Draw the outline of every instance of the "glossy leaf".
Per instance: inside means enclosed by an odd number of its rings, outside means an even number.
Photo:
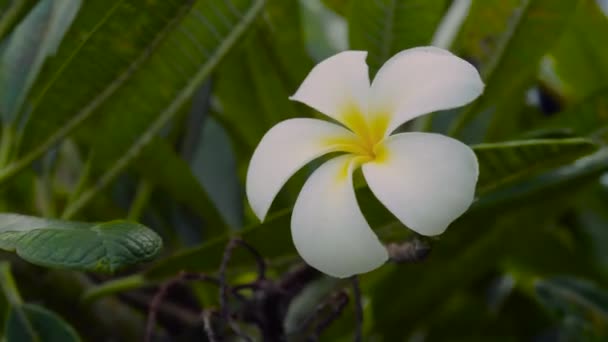
[[[102,107],[103,121],[98,129],[102,132],[93,147],[92,162],[95,165],[110,165],[100,178],[95,187],[85,192],[65,210],[64,217],[70,217],[84,207],[101,190],[108,185],[133,162],[142,149],[188,104],[191,97],[255,18],[262,8],[263,0],[243,0],[222,3],[202,1],[198,2],[185,15],[175,30],[170,31],[144,65],[133,74],[128,84]],[[126,108],[138,115],[123,115]]]
[[[3,91],[0,96],[0,111],[3,121],[10,122],[15,120],[28,93],[39,73],[46,59],[55,53],[64,35],[70,26],[81,4],[80,0],[66,1],[44,0],[39,2],[30,12],[26,18],[17,26],[9,38],[0,58],[0,87]]]
[[[603,39],[608,33],[608,18],[595,1],[584,0],[580,1],[575,14],[563,35],[551,51],[548,57],[542,62],[546,64],[541,70],[541,77],[551,88],[556,90],[570,103],[582,100],[603,88],[608,87],[608,46],[603,43]]]
[[[349,40],[351,49],[368,51],[367,61],[373,76],[382,64],[399,51],[412,47],[430,44],[434,33],[447,6],[447,0],[381,0],[377,1],[361,0],[352,0],[348,16],[349,26]]]
[[[167,34],[183,16],[191,6],[191,2],[129,0],[113,2],[109,7],[107,1],[101,0],[85,1],[74,23],[57,52],[56,57],[49,62],[33,90],[30,101],[31,112],[23,134],[27,139],[22,140],[21,149],[24,154],[57,139],[55,135],[64,135],[87,119],[133,76],[134,72],[142,67]]]
[[[158,186],[171,195],[172,198],[194,210],[198,214],[206,220],[205,233],[211,236],[219,234],[225,231],[227,224],[225,219],[214,202],[197,177],[188,163],[177,154],[165,140],[156,138],[147,146],[142,151],[136,162],[134,162],[134,169],[138,171],[142,176],[153,184]]]
[[[476,145],[473,148],[478,158],[480,166],[480,174],[477,187],[477,193],[484,193],[502,185],[529,177],[542,171],[570,163],[597,150],[599,146],[587,139],[573,138],[569,139],[513,141],[502,143],[491,143]]]
[[[347,15],[348,10],[351,3],[351,0],[322,0],[323,4],[335,12],[339,14],[344,16]]]
[[[608,291],[589,281],[568,277],[556,277],[547,279],[540,279],[534,282],[534,289],[537,297],[541,304],[553,314],[561,319],[563,332],[573,338],[585,338],[585,340],[601,340],[608,337]]]
[[[139,224],[122,221],[116,221],[98,224],[56,220],[11,214],[0,214],[0,249],[16,252],[20,257],[32,263],[42,266],[108,273],[132,265],[152,260],[160,251],[162,246],[162,241],[158,235],[149,229]]]
[[[520,105],[543,56],[553,47],[575,10],[578,1],[568,1],[557,3],[550,0],[527,0],[523,1],[513,0],[506,1],[498,0],[487,1],[478,0],[473,2],[469,16],[462,29],[459,55],[470,59],[479,66],[486,85],[484,94],[462,113],[452,126],[451,134],[459,134],[470,121],[484,113],[491,115],[491,122],[486,135],[493,140],[499,139],[509,134],[517,123],[515,113],[522,109]]]
[[[78,335],[74,329],[60,317],[54,313],[38,305],[24,304],[17,308],[13,308],[10,312],[6,324],[6,332],[5,336],[7,342],[34,342],[38,341],[59,342],[76,342],[81,341]],[[24,316],[18,315],[17,310],[21,310]],[[28,322],[23,321],[25,318]]]
[[[468,213],[465,217],[478,215],[491,218],[493,214],[486,210],[502,210],[501,206],[521,208],[525,204],[522,200],[540,196],[551,191],[567,192],[563,185],[573,186],[582,182],[587,182],[608,168],[604,159],[606,154],[599,154],[578,165],[565,166],[541,178],[529,176],[530,183],[524,183],[519,187],[489,193],[479,198],[470,210],[474,214]],[[210,273],[217,271],[223,251],[232,235],[227,235],[159,261],[142,275],[147,279],[155,281],[172,276],[182,270]],[[291,212],[286,209],[276,213],[261,224],[249,227],[238,235],[253,246],[263,255],[270,260],[281,260],[298,257],[291,239],[289,228]],[[384,241],[402,241],[408,232],[371,194],[367,188],[358,189],[358,202],[371,226]],[[235,254],[231,262],[232,268],[254,263],[249,254],[240,252]],[[98,289],[94,289],[90,295],[94,298],[100,294],[105,294],[105,285]],[[142,281],[130,283],[135,287],[143,285]],[[466,227],[470,221],[460,224]],[[113,288],[112,281],[106,287]],[[521,167],[528,168],[525,162]],[[455,229],[449,228],[448,233]],[[461,236],[465,241],[468,237]],[[515,151],[520,147],[514,146]]]

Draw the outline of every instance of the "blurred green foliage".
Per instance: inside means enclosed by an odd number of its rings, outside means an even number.
[[[266,260],[268,278],[280,284],[300,262],[291,240],[289,226],[291,207],[311,166],[295,175],[273,204],[269,218],[261,224],[253,217],[244,197],[244,176],[253,150],[266,131],[281,120],[294,117],[319,117],[318,113],[288,99],[315,64],[342,49],[366,50],[372,75],[389,57],[406,48],[437,43],[439,34],[453,38],[440,44],[477,66],[487,86],[482,97],[465,108],[430,114],[405,128],[443,132],[471,144],[478,157],[481,171],[475,204],[441,236],[430,241],[432,254],[421,263],[389,264],[360,278],[364,305],[364,341],[603,341],[608,339],[608,155],[605,145],[608,137],[608,17],[600,0],[111,0],[0,0],[0,244],[2,263],[0,267],[0,328],[6,341],[140,341],[146,332],[171,341],[204,339],[200,309],[220,305],[216,288],[207,284],[182,285],[157,306],[158,320],[146,331],[144,316],[148,313],[159,283],[174,279],[187,282],[186,271],[217,275],[230,239],[239,236]],[[288,317],[273,317],[289,331],[289,340],[305,340],[304,317],[314,316],[315,307],[352,293],[343,281],[322,278],[304,281]],[[359,187],[356,195],[371,226],[385,242],[401,242],[413,235],[377,202],[367,187]],[[354,337],[355,321],[352,300],[320,336],[323,341],[350,341]],[[246,250],[236,249],[229,264],[227,276],[230,283],[246,283],[255,277],[255,260]],[[241,324],[242,333],[269,338],[250,324]]]

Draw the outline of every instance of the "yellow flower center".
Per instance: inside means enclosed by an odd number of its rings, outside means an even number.
[[[328,143],[338,147],[339,150],[351,153],[358,157],[359,165],[371,161],[380,161],[386,158],[386,150],[383,145],[383,142],[389,122],[389,115],[382,113],[366,116],[355,104],[343,109],[340,121],[355,134],[356,138],[338,138],[332,139]]]

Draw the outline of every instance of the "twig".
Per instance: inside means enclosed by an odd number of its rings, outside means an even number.
[[[322,307],[318,309],[320,313],[329,303],[333,306],[332,311],[316,326],[314,335],[311,336],[311,340],[316,341],[324,330],[340,316],[349,301],[349,297],[344,291],[340,291],[337,295],[332,298],[328,303]]]
[[[176,284],[182,282],[183,280],[180,275],[178,277],[168,281],[162,285],[159,290],[154,296],[150,304],[148,319],[146,326],[144,341],[151,342],[154,328],[156,322],[156,318],[159,306],[170,288]]]
[[[218,276],[219,280],[219,297],[220,315],[226,322],[229,318],[228,301],[228,287],[226,279],[226,274],[228,263],[232,256],[233,252],[237,245],[237,239],[231,239],[226,246],[220,267]]]
[[[181,272],[178,276],[166,282],[160,286],[159,291],[155,294],[150,303],[149,311],[144,340],[147,342],[151,341],[154,328],[156,324],[156,318],[160,305],[167,294],[172,287],[185,281],[199,280],[200,281],[207,281],[217,285],[222,283],[216,278],[202,274],[197,274]]]
[[[351,278],[353,289],[354,305],[356,322],[355,341],[360,342],[362,341],[363,321],[363,310],[361,294],[359,282],[359,279],[356,275]]]
[[[413,239],[400,243],[391,243],[387,245],[387,249],[391,260],[397,263],[416,262],[420,262],[426,259],[430,253],[431,249],[428,243],[418,238],[413,238]]]
[[[261,280],[266,278],[266,263],[264,259],[260,253],[252,246],[245,242],[244,240],[240,239],[234,239],[235,243],[236,243],[243,247],[251,253],[254,257],[256,261],[258,269],[258,280]]]
[[[244,333],[232,318],[228,320],[228,325],[230,326],[232,330],[236,335],[244,340],[249,342],[253,342],[253,339]]]
[[[216,342],[218,341],[214,332],[211,320],[211,316],[215,313],[211,310],[204,310],[201,314],[203,321],[204,329],[206,334],[209,341],[210,342]]]

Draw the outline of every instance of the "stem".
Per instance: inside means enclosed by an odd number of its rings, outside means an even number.
[[[477,113],[477,105],[473,104],[466,109],[458,116],[456,118],[452,123],[448,131],[448,136],[456,138],[462,134],[462,132],[466,127],[469,122],[474,118]]]
[[[2,16],[0,20],[0,41],[7,34],[9,29],[13,26],[14,22],[18,19],[19,13],[23,10],[26,5],[28,1],[24,0],[15,0],[6,12]]]
[[[153,285],[146,280],[142,274],[137,274],[106,282],[99,286],[91,288],[83,294],[82,299],[85,303],[91,303],[102,297],[121,292],[123,292],[151,285]]]
[[[91,166],[91,158],[88,158],[81,171],[80,176],[77,183],[75,187],[70,194],[65,206],[69,206],[69,204],[74,202],[79,195],[83,192],[86,185],[90,177],[92,167]]]
[[[127,219],[133,221],[138,221],[146,207],[153,189],[153,185],[149,182],[145,180],[139,182],[135,197],[132,203],[128,213]]]
[[[359,282],[359,278],[356,276],[351,277],[353,289],[354,304],[356,320],[356,324],[355,341],[360,342],[362,341],[363,332],[363,309],[361,296],[361,292]]]
[[[125,153],[99,180],[94,187],[85,192],[71,205],[67,207],[62,218],[67,219],[72,217],[92,200],[95,196],[112,182],[133,162],[140,152],[165,126],[179,111],[182,108],[211,73],[215,67],[228,52],[232,46],[242,35],[264,7],[264,0],[257,0],[242,18],[240,23],[236,26],[220,44],[216,50],[192,77],[184,88],[175,97],[168,107],[164,109],[141,136],[131,146]],[[2,175],[0,175],[0,183],[2,180]]]
[[[12,125],[8,124],[3,125],[0,140],[0,168],[5,166],[8,162],[10,158],[10,154],[12,146],[13,140],[13,132]]]
[[[8,302],[13,306],[19,306],[23,304],[23,301],[20,295],[17,287],[13,277],[10,270],[10,262],[0,262],[0,286]]]
[[[14,313],[18,316],[20,323],[24,325],[31,340],[36,342],[40,341],[40,338],[34,329],[22,308],[23,302],[11,272],[9,262],[0,262],[0,286]]]

